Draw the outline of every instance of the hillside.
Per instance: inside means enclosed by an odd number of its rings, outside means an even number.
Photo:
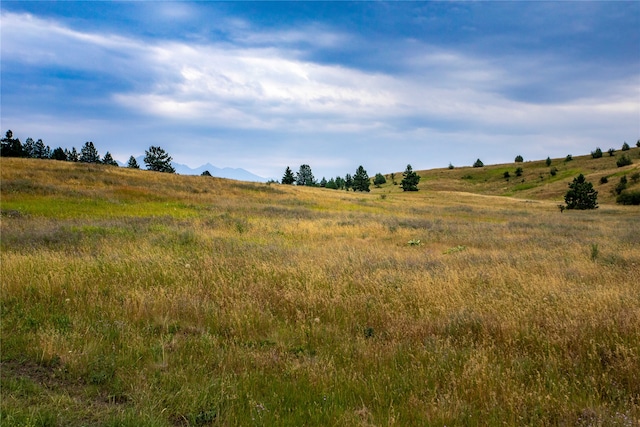
[[[0,337],[0,425],[262,426],[485,425],[637,425],[640,418],[640,268],[638,208],[603,202],[598,210],[560,212],[556,207],[575,167],[592,177],[620,172],[607,162],[576,158],[562,180],[513,192],[503,185],[499,166],[421,172],[424,177],[419,193],[405,193],[391,184],[368,193],[247,182],[46,160],[2,158],[0,165]],[[535,178],[533,162],[523,164],[524,171]]]
[[[582,173],[598,192],[599,204],[615,203],[616,196],[613,190],[623,174],[628,176],[629,188],[640,189],[640,182],[632,183],[630,177],[634,174],[640,172],[640,147],[624,151],[617,150],[612,158],[605,152],[602,158],[594,159],[590,155],[574,156],[573,160],[553,159],[549,167],[544,160],[492,165],[486,165],[480,168],[460,167],[417,171],[421,178],[419,188],[428,191],[459,191],[485,195],[508,196],[524,199],[545,200],[562,203],[570,182],[578,175]],[[617,167],[616,160],[624,154],[628,155],[634,162],[631,166]],[[402,191],[399,187],[393,188],[389,174],[386,174],[387,184],[382,186],[382,191]],[[395,173],[397,183],[402,180],[402,171]],[[517,177],[515,171],[520,166],[523,170],[522,176]],[[608,177],[608,183],[600,184],[601,177]],[[550,172],[552,168],[556,169],[556,175],[552,176]],[[504,172],[509,172],[510,178],[504,179]]]

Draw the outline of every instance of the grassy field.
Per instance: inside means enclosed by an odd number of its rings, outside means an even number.
[[[48,425],[249,426],[454,426],[495,425],[640,426],[640,208],[614,205],[611,191],[621,173],[638,172],[638,149],[633,149],[634,165],[616,169],[614,158],[557,160],[557,177],[541,176],[547,165],[523,162],[524,178],[505,180],[502,173],[514,165],[422,171],[421,192],[405,193],[391,183],[367,193],[239,182],[199,176],[181,176],[84,164],[5,158],[1,159],[1,379],[0,426]],[[600,208],[593,211],[558,211],[568,182],[582,171],[600,192]],[[599,186],[596,178],[610,176],[609,184]]]

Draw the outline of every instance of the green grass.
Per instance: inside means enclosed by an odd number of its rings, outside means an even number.
[[[469,183],[460,176],[484,172],[470,169],[448,179],[445,172],[432,171],[434,178],[420,192],[408,194],[389,184],[368,194],[181,176],[53,162],[2,159],[0,261],[1,283],[0,425],[151,425],[341,425],[636,425],[640,419],[640,268],[638,208],[605,203],[595,212],[558,211],[555,191],[543,188],[565,183],[547,179],[536,188],[538,200],[499,197],[504,180],[495,171],[478,184],[480,195],[463,192]]]

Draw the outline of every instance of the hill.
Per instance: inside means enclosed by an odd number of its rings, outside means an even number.
[[[467,192],[476,194],[513,197],[525,199],[554,201],[562,204],[569,183],[578,175],[582,173],[598,192],[599,203],[615,203],[616,194],[614,190],[623,174],[628,176],[629,188],[640,189],[640,182],[631,182],[630,177],[640,171],[640,148],[633,148],[627,151],[617,151],[613,157],[605,152],[603,157],[595,159],[590,155],[574,156],[570,162],[565,159],[552,159],[550,167],[543,160],[493,165],[478,168],[470,167],[459,167],[417,171],[421,178],[419,189],[430,191],[444,191]],[[629,156],[634,163],[628,166],[618,167],[615,162],[623,155]],[[388,191],[402,191],[399,187],[393,187],[389,174],[386,174],[387,182],[381,189]],[[396,172],[396,182],[401,182],[402,172]],[[517,167],[522,168],[522,176],[516,176]],[[600,183],[602,177],[607,177],[608,183]],[[504,178],[505,172],[509,172],[510,178]],[[551,169],[555,169],[555,175],[551,174]]]
[[[640,419],[640,321],[638,208],[605,203],[598,210],[559,212],[556,206],[567,183],[559,181],[520,190],[503,189],[498,167],[426,171],[419,193],[404,193],[392,184],[368,193],[257,183],[46,160],[2,158],[0,165],[0,337],[0,425],[137,425],[160,426],[247,425],[315,426],[432,425],[636,425]],[[619,170],[578,158],[571,168],[582,168],[592,178]]]

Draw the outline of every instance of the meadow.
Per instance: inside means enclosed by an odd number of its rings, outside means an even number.
[[[418,193],[405,193],[391,183],[367,193],[233,181],[200,176],[181,176],[105,166],[3,157],[1,165],[1,351],[0,424],[4,426],[89,425],[112,426],[476,426],[493,425],[640,426],[640,209],[636,206],[617,206],[608,188],[602,190],[599,210],[559,212],[558,206],[574,172],[581,168],[593,179],[639,168],[587,170],[587,159],[567,163],[555,177],[545,177],[530,164],[523,165],[530,187],[501,178],[503,166],[425,172]]]

